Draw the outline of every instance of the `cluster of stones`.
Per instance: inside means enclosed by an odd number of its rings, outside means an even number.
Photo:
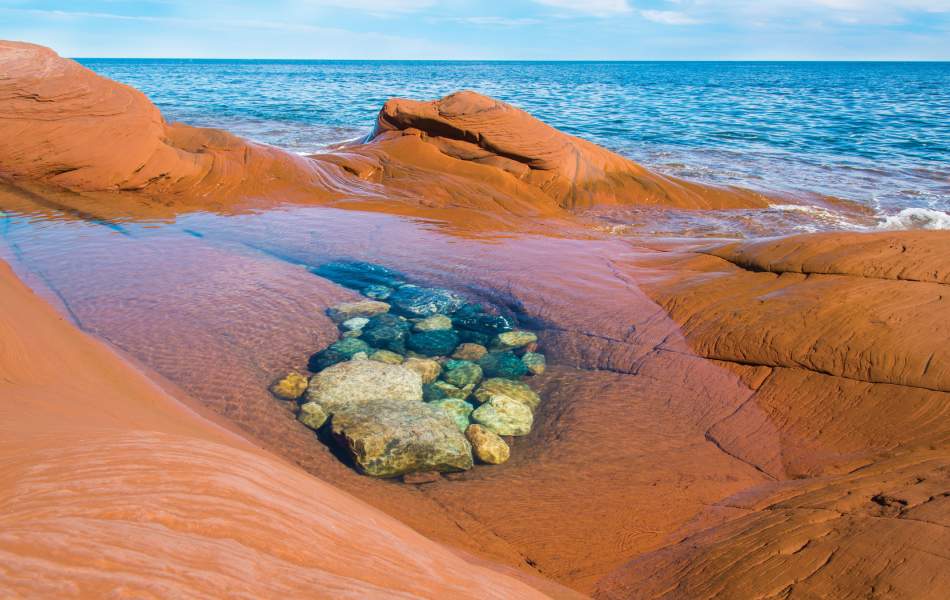
[[[361,292],[367,299],[329,308],[327,315],[339,325],[341,339],[310,357],[308,368],[315,374],[309,378],[293,372],[271,386],[271,392],[283,399],[297,401],[297,419],[312,430],[326,433],[349,452],[356,466],[369,476],[388,477],[418,473],[460,471],[472,468],[475,461],[497,465],[509,459],[511,449],[503,437],[528,435],[541,399],[522,379],[545,372],[545,356],[537,351],[537,335],[516,328],[506,316],[495,314],[449,290],[411,285],[400,274],[376,264],[336,261],[315,269],[315,273]]]

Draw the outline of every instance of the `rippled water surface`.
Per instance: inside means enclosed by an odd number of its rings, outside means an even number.
[[[904,208],[950,211],[950,63],[562,63],[275,61],[138,60],[85,59],[80,62],[105,75],[141,89],[155,101],[169,119],[223,128],[250,138],[300,152],[315,152],[327,144],[367,134],[381,105],[392,96],[433,99],[459,89],[473,89],[516,104],[561,129],[592,140],[667,173],[710,182],[740,184],[770,191],[823,194],[861,202],[883,217],[895,216],[889,226],[908,225],[913,216],[940,227],[941,215],[918,210],[896,217]]]

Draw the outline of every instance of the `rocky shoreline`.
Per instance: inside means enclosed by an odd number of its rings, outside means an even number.
[[[572,210],[590,205],[639,204],[674,209],[754,210],[770,200],[751,192],[702,186],[658,175],[608,151],[548,127],[504,102],[465,92],[432,102],[392,100],[381,111],[373,139],[317,157],[294,156],[219,132],[166,123],[145,96],[36,46],[0,41],[0,192],[5,208],[26,216],[9,232],[25,274],[41,276],[80,324],[155,371],[252,440],[224,446],[180,410],[153,410],[171,401],[130,383],[120,362],[89,351],[62,319],[21,308],[40,304],[23,289],[4,288],[20,307],[1,316],[0,384],[13,400],[5,404],[0,548],[13,566],[0,585],[10,597],[79,593],[98,598],[120,586],[129,594],[299,596],[318,590],[359,590],[369,597],[420,593],[435,597],[573,597],[558,583],[599,598],[778,598],[946,597],[950,466],[949,235],[940,231],[813,234],[734,242],[613,236],[585,226]],[[393,309],[393,295],[421,308],[429,287],[496,290],[536,332],[552,364],[529,384],[543,399],[527,443],[519,439],[505,463],[411,487],[361,475],[339,459],[353,438],[383,443],[437,429],[456,443],[438,464],[451,471],[477,458],[461,450],[490,436],[459,415],[500,395],[511,398],[513,379],[493,390],[484,379],[460,400],[476,369],[530,370],[529,355],[493,348],[502,331],[463,341],[472,324],[503,316],[490,308],[467,315],[454,299],[428,317]],[[413,289],[405,281],[352,285],[367,316],[349,312],[354,295],[336,284],[351,263],[303,269],[343,255],[432,275]],[[372,410],[336,410],[338,399],[379,384],[378,369],[399,372]],[[275,410],[272,377],[297,367],[274,391],[295,398],[296,414]],[[318,348],[315,376],[304,375],[304,358]],[[397,473],[412,462],[388,455],[385,468]],[[428,385],[409,364],[430,364]],[[168,565],[171,581],[154,577],[155,564]],[[417,471],[403,476],[417,483],[431,478]],[[162,235],[135,235],[156,225]],[[305,402],[313,386],[320,402]]]

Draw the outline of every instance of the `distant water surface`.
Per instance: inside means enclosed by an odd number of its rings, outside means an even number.
[[[596,142],[662,172],[707,182],[739,185],[798,196],[817,194],[857,201],[873,210],[879,227],[950,228],[950,122],[950,63],[844,63],[640,62],[618,63],[554,62],[432,62],[83,59],[79,62],[106,76],[145,91],[170,120],[225,129],[246,137],[301,153],[317,152],[328,144],[367,134],[381,105],[392,96],[430,100],[460,89],[472,89],[515,104],[558,128]],[[820,228],[849,225],[834,215],[815,213]]]

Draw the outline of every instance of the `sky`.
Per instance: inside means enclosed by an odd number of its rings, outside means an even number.
[[[44,44],[69,57],[172,57],[217,58],[563,60],[950,60],[950,0],[294,0],[247,1],[191,0],[94,0],[54,1],[0,0],[0,38]]]

